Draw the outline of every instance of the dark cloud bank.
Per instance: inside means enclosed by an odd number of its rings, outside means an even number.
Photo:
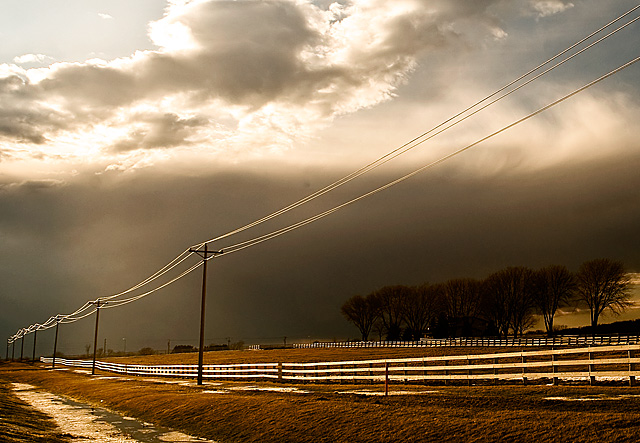
[[[446,165],[359,203],[321,221],[255,247],[211,262],[206,341],[281,339],[356,337],[356,333],[339,314],[339,306],[350,295],[367,293],[386,284],[434,282],[462,276],[482,277],[507,265],[539,267],[559,262],[573,269],[586,260],[602,256],[623,261],[630,271],[640,271],[640,202],[638,198],[640,157],[637,150],[627,158],[515,175],[504,172],[488,177],[465,176]],[[306,195],[335,178],[318,169],[270,168],[250,170],[243,166],[199,178],[147,172],[80,179],[65,186],[13,186],[0,189],[0,229],[3,254],[0,259],[1,332],[6,338],[22,327],[46,320],[51,314],[71,312],[85,301],[123,290],[150,275],[187,247],[251,221]],[[166,347],[166,341],[196,343],[201,276],[198,270],[172,286],[128,306],[105,311],[101,318],[101,340],[107,338],[109,348],[120,349],[126,337],[129,350],[145,346]],[[92,342],[93,317],[65,326],[62,345],[69,352],[83,352],[84,345]],[[295,219],[335,204],[360,190],[340,191],[328,201],[308,208]],[[391,177],[379,174],[360,186],[365,190]],[[44,353],[53,331],[40,333]],[[282,224],[278,223],[251,234],[257,235]]]

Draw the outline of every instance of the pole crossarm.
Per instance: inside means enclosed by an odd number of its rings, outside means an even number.
[[[217,255],[221,255],[225,253],[224,252],[223,250],[216,251],[212,250],[211,251],[207,249],[206,244],[204,249],[190,248],[189,247],[189,252],[194,253],[201,257],[204,260],[208,260],[212,258]]]

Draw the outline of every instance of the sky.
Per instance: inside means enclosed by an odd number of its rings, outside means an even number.
[[[125,291],[156,272],[192,245],[222,236],[297,201],[420,136],[636,6],[635,1],[561,0],[340,0],[240,0],[71,0],[63,2],[3,0],[0,22],[0,242],[0,335],[9,337],[19,329],[75,310],[88,301]],[[359,332],[341,317],[340,304],[355,294],[365,295],[385,285],[434,283],[460,277],[482,278],[507,266],[541,267],[560,263],[575,271],[586,260],[603,257],[622,261],[629,272],[640,273],[640,146],[637,123],[640,119],[640,62],[592,86],[556,106],[406,180],[290,233],[208,261],[206,342],[244,341],[248,343],[356,338]],[[640,23],[634,23],[507,97],[369,173],[280,217],[210,244],[221,250],[329,210],[472,144],[572,92],[639,56]],[[99,336],[113,349],[197,343],[201,284],[201,267],[170,285],[128,305],[101,310]],[[93,342],[94,315],[60,327],[62,352],[77,353]],[[199,261],[193,255],[175,269],[123,298],[158,287]],[[558,316],[556,324],[587,325],[586,312]],[[47,353],[53,336],[52,329],[38,333],[39,352]],[[620,317],[606,316],[605,322],[639,317],[633,308]]]

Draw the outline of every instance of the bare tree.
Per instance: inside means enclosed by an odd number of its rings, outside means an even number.
[[[367,341],[372,328],[379,315],[379,309],[377,305],[377,300],[371,295],[364,297],[360,295],[355,295],[349,299],[342,305],[341,310],[342,313],[348,321],[352,322],[359,330],[363,341]]]
[[[624,269],[624,265],[620,262],[607,259],[596,259],[585,262],[581,265],[577,274],[577,292],[580,300],[590,309],[591,317],[591,325],[594,330],[598,323],[599,316],[607,309],[616,314],[621,312],[631,305],[629,289],[630,280]]]
[[[380,319],[386,331],[386,340],[399,340],[402,332],[404,297],[407,295],[408,287],[403,285],[395,285],[393,286],[386,286],[374,292],[372,296],[376,301],[376,303],[380,310],[379,313]]]
[[[429,284],[425,284],[418,286],[409,288],[405,297],[403,297],[403,318],[406,324],[412,339],[418,340],[424,336],[430,324],[436,316],[436,308],[440,302],[438,298],[439,293]]]
[[[569,304],[575,296],[577,286],[575,277],[565,266],[557,265],[551,265],[535,272],[534,278],[535,282],[534,287],[534,302],[538,311],[543,317],[547,333],[550,337],[553,333],[554,317],[558,309]]]
[[[484,310],[486,318],[495,324],[501,336],[507,336],[511,331],[515,335],[521,334],[534,324],[533,318],[534,310],[532,291],[533,271],[524,267],[510,267],[492,274],[486,279],[483,285]]]
[[[468,317],[475,317],[479,315],[481,304],[481,293],[480,295],[481,284],[479,281],[469,278],[447,280],[443,286],[443,297],[444,307],[446,314],[449,319]]]

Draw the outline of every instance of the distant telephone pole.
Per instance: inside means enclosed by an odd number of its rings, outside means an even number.
[[[25,334],[24,330],[20,333],[22,334],[21,339],[21,350],[20,361],[21,363],[23,359],[24,345],[24,338]]]
[[[34,331],[33,351],[32,359],[32,363],[35,364],[36,352],[37,334],[38,329],[36,328]]]
[[[100,307],[106,305],[107,302],[103,302],[99,299],[91,304],[96,304],[96,320],[95,327],[93,352],[92,371],[92,375],[95,375],[96,351],[97,345],[98,333],[99,317]]]
[[[201,305],[200,328],[199,346],[198,367],[197,384],[202,386],[203,380],[203,352],[204,348],[205,316],[206,287],[207,263],[211,256],[222,254],[224,251],[209,251],[206,242],[204,245],[204,250],[192,249],[190,247],[189,252],[195,253],[203,259],[203,271],[202,290]]]
[[[57,349],[58,336],[58,332],[59,324],[60,320],[58,316],[56,316],[56,325],[54,343],[53,353],[52,362],[52,369],[55,368],[55,364]]]

